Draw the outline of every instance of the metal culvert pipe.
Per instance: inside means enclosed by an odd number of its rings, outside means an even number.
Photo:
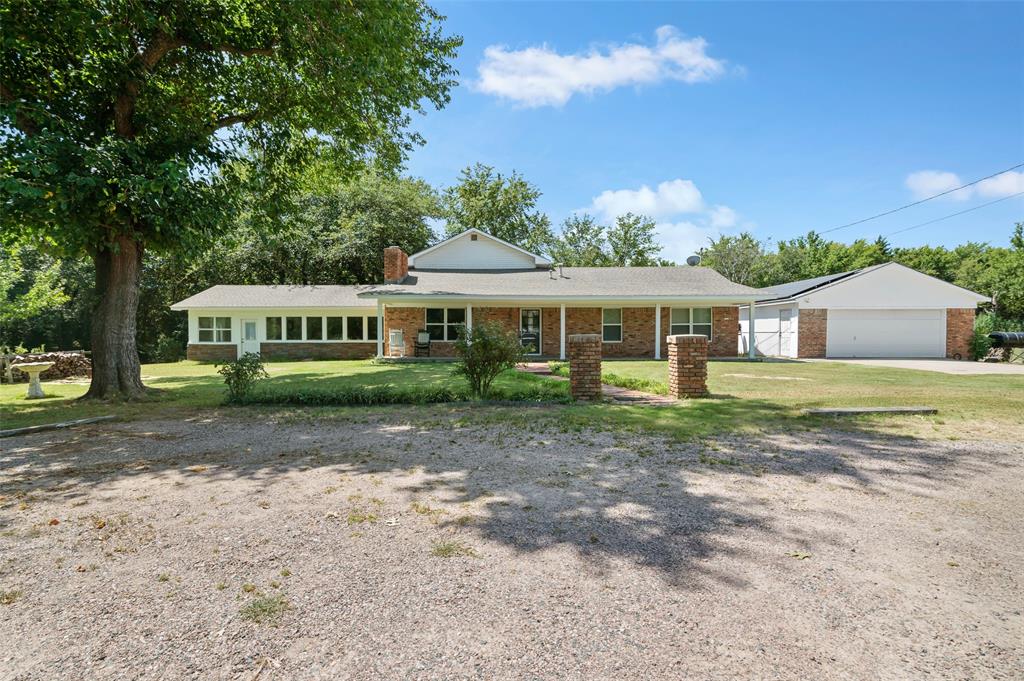
[[[992,346],[998,348],[1024,348],[1024,332],[1009,332],[1002,331],[989,333],[988,337],[992,342]]]

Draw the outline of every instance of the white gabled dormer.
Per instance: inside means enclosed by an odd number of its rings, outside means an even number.
[[[470,229],[408,257],[409,269],[434,270],[513,270],[543,268],[551,266],[551,261],[543,256],[531,253],[519,247],[476,229]]]

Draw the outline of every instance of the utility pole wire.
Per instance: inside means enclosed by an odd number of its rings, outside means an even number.
[[[1024,167],[1024,162],[1014,166],[960,186],[896,208],[859,220],[817,232],[819,234],[825,234],[860,224],[895,213],[926,202],[966,188],[1018,168]]]
[[[888,237],[918,228],[954,217],[980,209],[1018,196],[1024,195],[1024,190],[1011,195],[951,214],[908,227],[884,235],[884,237]]]

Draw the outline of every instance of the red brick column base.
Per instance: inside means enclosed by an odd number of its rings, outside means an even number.
[[[667,337],[670,394],[677,399],[684,398],[706,397],[709,393],[706,386],[707,373],[708,339],[702,335],[672,335]]]
[[[601,336],[597,334],[575,334],[568,336],[568,355],[570,367],[570,388],[571,396],[576,400],[600,400],[602,395],[601,388],[601,357],[602,343]]]
[[[971,356],[970,348],[973,335],[975,316],[975,310],[968,308],[946,308],[946,358],[970,360]]]

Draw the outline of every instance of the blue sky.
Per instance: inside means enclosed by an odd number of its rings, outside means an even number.
[[[608,219],[627,209],[655,214],[667,256],[680,261],[710,237],[748,229],[761,239],[784,239],[850,222],[1024,162],[1024,3],[699,3],[438,3],[434,5],[448,17],[447,29],[465,36],[458,62],[461,83],[447,108],[413,121],[428,143],[411,156],[407,170],[439,187],[453,183],[460,169],[479,160],[506,173],[516,169],[545,193],[540,204],[556,225],[575,210],[586,210]],[[978,186],[875,221],[828,234],[839,241],[876,237],[1023,191],[1024,167]],[[1014,221],[1024,220],[1024,197],[1017,197],[944,221],[890,237],[894,245],[955,244],[970,238],[1005,246]]]

